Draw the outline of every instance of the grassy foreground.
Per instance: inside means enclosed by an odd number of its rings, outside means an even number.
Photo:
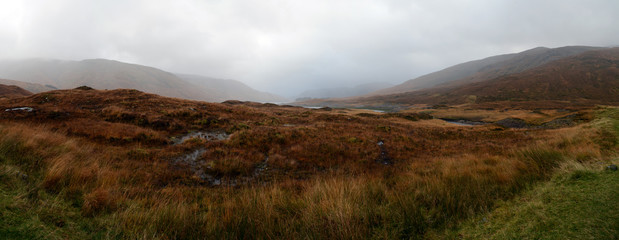
[[[550,181],[541,183],[511,200],[498,202],[496,208],[486,214],[481,214],[466,221],[455,228],[446,231],[439,234],[432,234],[433,238],[448,239],[619,239],[619,205],[617,201],[619,197],[619,171],[612,171],[606,167],[612,164],[619,165],[619,158],[606,161],[592,161],[584,162],[575,155],[571,159],[561,164]],[[606,154],[611,155],[616,155],[616,151],[612,148],[619,142],[619,113],[614,109],[597,112],[598,118],[590,125],[600,130],[605,142],[600,145],[608,147]]]
[[[42,158],[25,151],[22,143],[5,139],[0,145],[0,239],[77,239],[100,238],[99,232],[103,231],[100,225],[83,217],[76,203],[72,203],[56,194],[45,191],[41,191],[40,187],[43,169],[36,166],[42,162]]]
[[[589,164],[608,161],[616,153],[619,129],[617,108],[602,108],[592,122],[569,128],[549,130],[519,130],[487,128],[430,127],[414,122],[401,124],[373,116],[352,117],[333,113],[312,112],[304,126],[285,126],[281,124],[260,124],[249,121],[228,140],[217,142],[190,141],[179,146],[171,146],[152,141],[124,143],[116,141],[112,143],[86,134],[76,134],[77,130],[65,131],[61,124],[38,118],[28,124],[17,121],[4,121],[0,127],[0,223],[0,236],[13,239],[421,239],[492,210],[500,203],[518,198],[534,185],[549,180],[573,177],[551,177],[567,163]],[[170,155],[182,148],[192,149],[193,145],[205,146],[213,150],[202,155],[223,177],[246,176],[268,153],[270,160],[268,166],[278,171],[275,180],[236,186],[205,186],[196,183],[193,175],[169,163]],[[303,110],[279,110],[274,113],[251,108],[230,108],[226,113],[241,110],[251,113],[250,117],[264,118],[274,115],[299,125],[304,122]],[[395,163],[391,165],[376,162],[380,148],[376,146],[376,137],[390,144],[386,149]],[[583,170],[583,180],[598,173]],[[242,149],[254,149],[256,153],[250,156]],[[126,100],[116,111],[125,111]],[[110,135],[122,133],[109,127]],[[605,175],[600,174],[599,180],[606,184]],[[363,153],[357,149],[375,149]]]
[[[497,208],[488,214],[482,215],[470,220],[456,233],[451,236],[466,239],[619,239],[619,205],[617,201],[619,197],[619,171],[611,171],[603,170],[599,167],[593,169],[581,166],[576,167],[558,175],[550,181],[542,184],[510,201],[499,203]]]

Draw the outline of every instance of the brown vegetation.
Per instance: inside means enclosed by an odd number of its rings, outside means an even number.
[[[499,55],[463,63],[407,81],[394,87],[380,90],[369,95],[385,95],[399,93],[409,92],[437,86],[444,87],[448,86],[453,87],[463,85],[470,83],[479,82],[490,80],[503,76],[519,73],[559,59],[580,54],[587,51],[598,50],[603,49],[599,47],[575,46],[565,46],[567,47],[551,48],[540,47],[531,49],[518,53]]]
[[[0,84],[7,85],[12,85],[17,86],[32,93],[28,95],[30,95],[33,93],[38,93],[47,91],[56,90],[56,88],[50,85],[45,85],[27,82],[19,81],[4,79],[0,79]]]
[[[453,105],[468,104],[475,108],[506,107],[531,109],[544,108],[564,108],[568,106],[584,108],[590,108],[598,104],[619,104],[619,47],[585,52],[581,54],[552,61],[540,66],[512,74],[502,75],[489,79],[483,77],[483,81],[473,80],[466,80],[458,84],[446,85],[404,93],[347,99],[315,100],[301,103],[307,105],[338,106],[385,106],[390,109],[400,105],[409,106],[416,104],[427,104],[431,105],[444,104]]]
[[[24,89],[14,85],[8,85],[0,84],[0,98],[12,98],[23,97],[32,95],[32,93]]]
[[[535,129],[517,130],[501,128],[493,125],[472,127],[426,124],[431,116],[426,113],[354,114],[326,109],[309,109],[253,103],[231,102],[216,104],[167,98],[132,90],[101,91],[83,88],[47,92],[24,98],[0,101],[0,108],[31,107],[33,111],[0,111],[1,124],[0,153],[28,156],[19,165],[32,176],[41,175],[38,190],[56,194],[80,209],[84,217],[100,219],[111,227],[105,235],[126,238],[269,238],[320,238],[335,239],[386,238],[419,238],[429,229],[440,228],[492,207],[496,200],[510,198],[534,181],[546,178],[559,163],[570,155],[584,161],[603,157],[602,152],[615,147],[617,143],[586,126],[552,130]],[[177,140],[189,131],[228,134],[230,139],[193,138],[182,142]],[[198,157],[192,160],[178,160],[200,149]]]

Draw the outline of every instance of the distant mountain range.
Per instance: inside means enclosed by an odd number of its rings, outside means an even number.
[[[10,85],[0,84],[0,98],[11,98],[24,97],[32,95],[33,93],[18,86],[12,85]],[[0,83],[4,80],[0,79]]]
[[[181,75],[176,75],[156,68],[104,59],[93,59],[78,61],[48,60],[39,59],[29,59],[31,60],[8,61],[0,61],[0,78],[15,80],[28,83],[40,84],[27,86],[22,84],[23,88],[33,92],[38,92],[50,90],[54,88],[68,89],[84,85],[99,89],[135,89],[170,97],[217,102],[228,100],[235,100],[269,102],[279,102],[286,101],[285,98],[255,90],[238,81],[217,79],[199,76]]]
[[[254,89],[239,81],[226,79],[220,79],[201,76],[197,75],[181,74],[174,74],[183,80],[197,86],[201,86],[206,91],[211,94],[211,96],[219,102],[227,100],[236,100],[262,102],[285,102],[289,101],[288,99],[277,95],[265,92],[261,92]]]
[[[599,47],[577,46],[568,46],[554,49],[542,47],[535,48],[518,53],[494,56],[479,60],[472,61],[460,64],[416,78],[390,88],[384,89],[372,93],[369,95],[381,95],[408,92],[436,86],[450,84],[453,86],[457,85],[488,80],[502,76],[521,72],[564,57],[573,56],[588,51],[599,49]]]
[[[457,65],[404,83],[389,89],[384,89],[365,96],[346,99],[317,100],[300,103],[302,105],[346,106],[375,106],[429,104],[451,104],[482,103],[504,101],[520,102],[533,101],[563,101],[568,105],[571,101],[594,104],[619,104],[619,48],[573,47],[552,48],[537,48],[516,54],[501,55]],[[409,89],[405,92],[394,93],[396,88]],[[427,79],[433,79],[438,82],[432,82]],[[425,88],[420,86],[431,86]]]
[[[26,90],[33,93],[45,92],[46,91],[56,90],[57,88],[53,86],[49,85],[45,85],[33,83],[11,80],[4,79],[0,79],[0,84],[17,86]]]
[[[309,90],[308,90],[298,95],[297,99],[327,98],[341,98],[355,96],[363,95],[382,89],[388,88],[394,85],[389,83],[383,82],[377,82],[371,83],[363,84],[352,87],[326,88]]]
[[[494,56],[460,64],[390,87],[384,83],[375,83],[346,88],[318,89],[304,92],[300,97],[306,98],[300,105],[353,106],[405,105],[422,104],[465,104],[504,101],[576,101],[597,104],[612,104],[619,103],[619,71],[617,67],[619,48],[607,48],[580,46],[570,46],[558,48],[536,48],[518,53]],[[17,86],[34,93],[58,89],[69,89],[84,85],[99,89],[134,89],[170,97],[217,102],[232,100],[267,102],[287,102],[285,98],[272,94],[258,91],[238,81],[183,74],[175,74],[151,67],[102,59],[74,61],[31,59],[15,61],[0,61],[0,84]],[[330,98],[308,100],[307,98]]]

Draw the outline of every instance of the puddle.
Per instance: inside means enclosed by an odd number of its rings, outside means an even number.
[[[268,169],[268,164],[269,158],[267,155],[264,160],[256,165],[251,176],[244,176],[232,179],[226,179],[209,174],[208,171],[211,167],[207,165],[206,161],[200,158],[203,153],[206,152],[206,148],[201,148],[181,156],[173,160],[175,164],[188,167],[191,173],[200,178],[206,185],[213,186],[228,186],[232,187],[243,184],[249,184],[255,181],[259,177],[263,175]]]
[[[268,164],[269,158],[267,155],[264,160],[256,165],[253,172],[251,176],[243,176],[238,178],[225,180],[221,179],[217,179],[220,181],[218,185],[234,187],[240,185],[246,185],[256,181],[256,179],[263,175],[267,170],[268,172]]]
[[[207,150],[206,148],[202,147],[177,157],[172,160],[174,164],[189,168],[190,172],[201,179],[205,185],[214,186],[228,186],[232,187],[243,184],[249,184],[256,181],[256,179],[265,174],[268,169],[268,165],[269,157],[266,155],[263,161],[255,165],[252,174],[248,176],[240,176],[235,178],[229,179],[218,177],[210,173],[211,166],[203,159],[201,157]],[[209,132],[199,131],[197,132],[192,132],[177,138],[172,138],[173,145],[177,145],[194,138],[203,139],[207,141],[218,141],[230,139],[230,134],[223,132]]]
[[[376,158],[376,162],[380,163],[384,165],[389,165],[393,164],[392,160],[388,155],[384,145],[385,144],[384,141],[380,140],[382,141],[378,141],[377,145],[379,146],[380,150],[380,154],[378,158],[377,160]]]
[[[362,108],[358,110],[365,110],[374,112],[379,113],[383,113],[387,112],[385,110],[373,109],[366,109]]]
[[[476,126],[473,124],[468,123],[457,121],[447,121],[446,119],[446,122],[462,126]]]
[[[195,150],[190,153],[181,156],[175,159],[174,162],[178,164],[183,164],[188,166],[191,168],[192,172],[196,172],[200,167],[206,163],[202,160],[198,162],[198,158],[205,152],[206,152],[206,149],[202,148]]]
[[[473,121],[461,119],[460,120],[444,119],[440,119],[446,122],[462,126],[475,126],[484,125],[488,123],[482,122]]]
[[[213,186],[217,186],[222,184],[221,179],[216,178],[210,174],[208,174],[205,168],[211,168],[206,166],[206,161],[200,158],[202,154],[206,152],[206,148],[202,147],[201,148],[194,150],[191,152],[180,156],[174,159],[173,162],[178,165],[187,166],[192,173],[208,183],[209,185]],[[197,132],[191,132],[187,134],[177,138],[172,138],[173,145],[181,144],[186,141],[194,138],[203,139],[209,141],[215,141],[226,140],[230,138],[230,135],[224,132],[209,132],[199,131]]]
[[[224,132],[207,132],[199,131],[197,132],[192,132],[178,138],[174,137],[172,138],[173,144],[174,145],[182,144],[184,142],[190,139],[196,138],[201,139],[203,139],[209,141],[215,141],[226,140],[230,138],[230,134],[228,134]]]
[[[216,178],[210,174],[206,173],[205,169],[206,161],[201,159],[200,158],[203,153],[206,152],[206,148],[200,148],[189,153],[176,158],[173,160],[175,164],[188,167],[191,172],[192,173],[208,183],[208,184],[213,186],[217,186],[221,184],[221,180]]]
[[[267,164],[269,160],[269,158],[270,157],[266,156],[264,161],[260,163],[255,167],[252,177],[253,178],[259,177],[264,172],[268,170],[268,166]]]
[[[5,109],[6,112],[15,111],[21,111],[32,112],[34,109],[30,107],[16,107],[18,108],[13,108]]]

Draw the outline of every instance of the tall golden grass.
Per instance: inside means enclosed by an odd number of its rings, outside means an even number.
[[[37,119],[4,120],[0,129],[0,152],[18,166],[37,178],[39,190],[58,195],[81,210],[83,216],[108,228],[107,236],[111,238],[169,239],[239,238],[244,239],[367,239],[422,238],[429,229],[439,229],[481,212],[488,211],[497,200],[510,198],[537,181],[545,180],[562,161],[599,161],[617,146],[602,128],[592,123],[570,128],[551,130],[506,130],[489,127],[440,127],[393,122],[388,118],[362,117],[296,109],[268,109],[215,105],[205,111],[173,113],[181,117],[170,122],[186,128],[210,116],[233,134],[229,140],[219,141],[198,140],[172,146],[167,139],[178,133],[176,129],[160,130],[147,124],[107,118],[129,112],[127,107],[107,108],[102,113],[73,120],[80,121],[107,122],[109,127],[99,129],[88,124],[62,126],[63,122]],[[210,174],[227,179],[250,177],[257,165],[269,157],[268,170],[261,176],[238,186],[209,186],[181,165],[175,165],[173,159],[197,147],[208,149],[202,156]],[[144,134],[160,140],[151,142],[139,140],[120,142],[109,141],[109,137],[124,134],[130,138]],[[376,161],[384,150],[393,161],[391,166]],[[145,116],[149,123],[173,111],[166,112]],[[248,127],[230,129],[241,123]],[[383,150],[376,144],[380,141],[384,143]],[[233,114],[239,114],[239,119],[232,118]],[[97,134],[108,140],[99,140]],[[126,102],[117,106],[133,104]]]

